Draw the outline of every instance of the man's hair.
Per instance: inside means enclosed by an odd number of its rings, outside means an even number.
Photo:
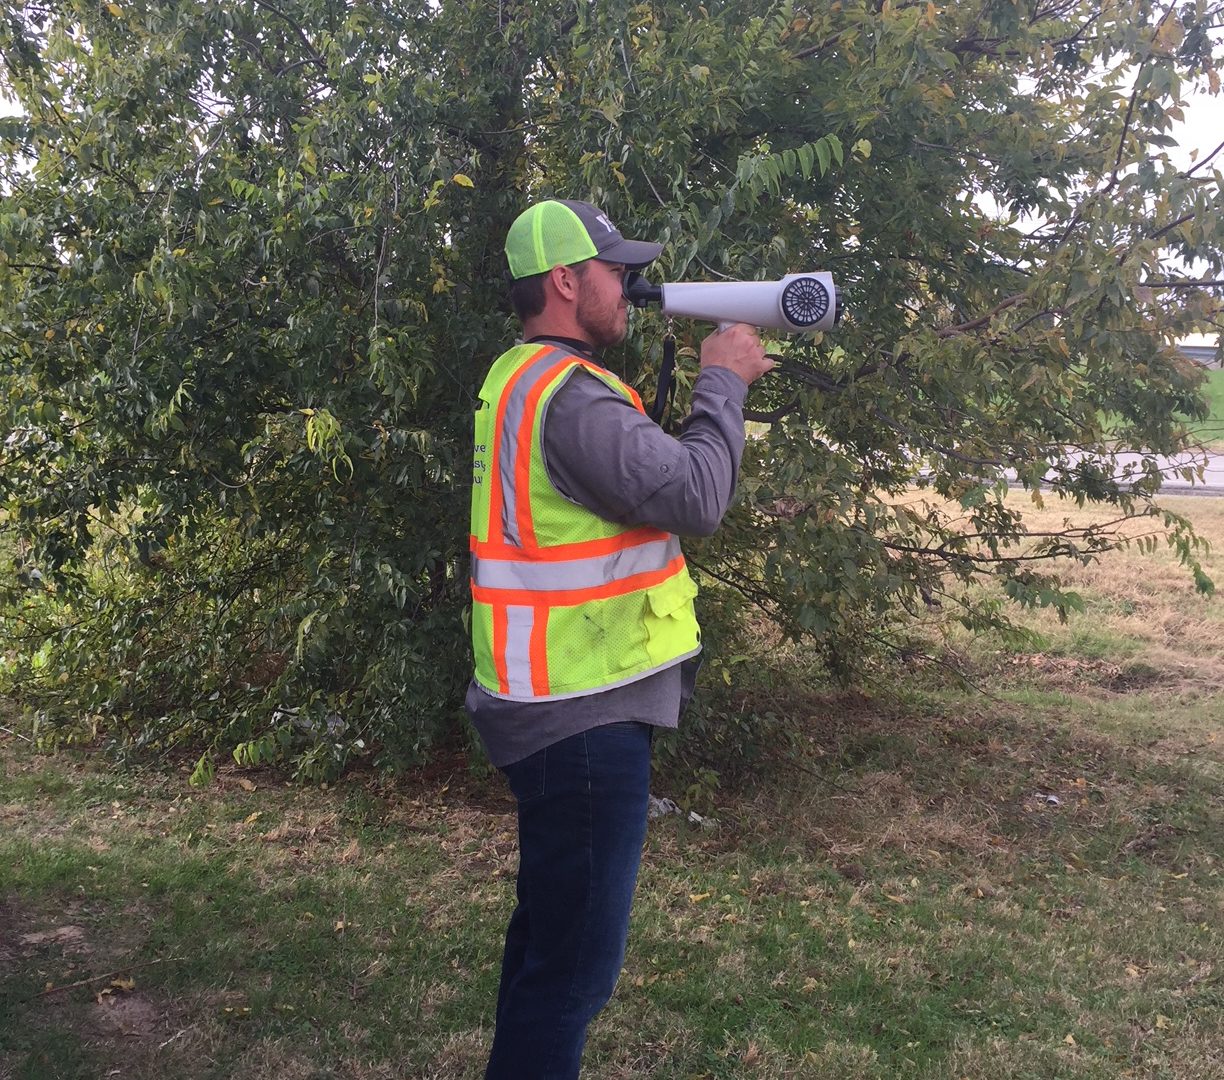
[[[544,280],[548,272],[512,280],[509,289],[509,299],[516,316],[523,322],[540,314],[543,310],[545,302]],[[569,266],[581,279],[586,273],[586,260]]]

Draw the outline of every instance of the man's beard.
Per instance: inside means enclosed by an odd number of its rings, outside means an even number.
[[[617,305],[607,308],[599,309],[585,297],[580,295],[575,316],[578,326],[584,333],[592,346],[598,349],[607,348],[618,344],[624,340],[627,332],[627,321]]]

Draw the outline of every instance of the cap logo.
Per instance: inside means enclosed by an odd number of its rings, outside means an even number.
[[[606,215],[601,212],[596,215],[596,220],[603,225],[609,233],[613,233],[617,231]]]

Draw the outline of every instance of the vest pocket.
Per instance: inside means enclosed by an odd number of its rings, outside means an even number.
[[[663,663],[691,652],[699,646],[699,634],[691,602],[699,590],[687,573],[680,573],[647,591],[647,602],[644,616],[647,632],[647,650],[652,664]]]
[[[663,618],[671,615],[694,598],[698,592],[697,586],[687,573],[682,572],[675,575],[658,585],[647,590],[647,598],[650,611],[655,617]]]

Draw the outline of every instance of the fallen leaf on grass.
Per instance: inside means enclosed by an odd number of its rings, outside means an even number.
[[[712,895],[709,891],[704,893],[694,894],[689,894],[688,900],[692,903],[699,903],[709,898]]]
[[[238,785],[248,792],[253,792],[257,790],[257,785],[248,779],[246,778],[238,778]]]
[[[1067,1034],[1064,1039],[1063,1042],[1068,1045],[1073,1047],[1077,1045],[1076,1041],[1072,1034]]]
[[[95,1000],[99,1005],[112,1004],[118,999],[115,997],[116,991],[127,993],[134,991],[136,987],[136,982],[134,978],[116,978],[111,981],[110,985],[95,993]]]

